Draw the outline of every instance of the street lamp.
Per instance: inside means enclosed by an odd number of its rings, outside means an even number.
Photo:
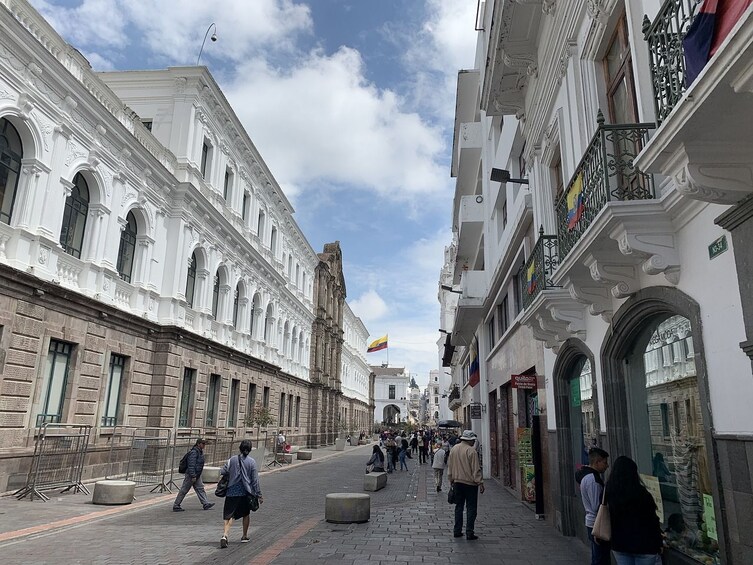
[[[202,54],[205,43],[210,30],[211,30],[213,26],[215,31],[212,34],[211,38],[210,38],[212,42],[217,42],[216,25],[213,21],[208,27],[203,40],[197,59],[196,66],[199,66],[200,58]]]

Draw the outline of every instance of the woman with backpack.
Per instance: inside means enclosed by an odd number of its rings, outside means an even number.
[[[250,521],[250,512],[255,501],[252,497],[258,499],[258,505],[264,503],[259,482],[259,476],[255,460],[249,456],[252,447],[251,440],[243,440],[239,445],[240,454],[232,457],[225,463],[220,472],[222,476],[228,476],[228,484],[223,511],[224,531],[220,541],[220,548],[228,548],[228,534],[233,521],[242,518],[243,533],[240,542],[245,543],[249,541],[248,532]]]

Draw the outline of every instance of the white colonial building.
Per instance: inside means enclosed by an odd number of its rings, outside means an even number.
[[[366,360],[367,341],[369,333],[361,319],[352,312],[350,307],[346,302],[345,307],[343,324],[344,332],[344,340],[342,353],[341,386],[343,397],[341,404],[341,420],[347,423],[348,430],[356,434],[363,432],[368,434],[373,426],[373,404],[370,397],[371,370]]]
[[[753,114],[753,5],[731,1],[719,10],[710,52],[693,58],[684,50],[699,4],[682,0],[532,1],[491,0],[479,3],[477,68],[459,72],[453,172],[457,179],[454,207],[455,252],[440,280],[446,294],[459,292],[456,312],[445,298],[443,328],[452,334],[444,349],[460,389],[456,402],[464,407],[481,404],[474,425],[482,434],[484,472],[516,490],[564,534],[585,537],[583,509],[573,477],[589,447],[599,444],[612,454],[632,456],[655,496],[667,534],[666,563],[753,563],[752,516],[748,502],[753,496],[753,412],[749,408],[753,393],[753,299],[750,291],[753,202],[753,135],[747,117]]]
[[[0,492],[16,487],[25,479],[33,449],[34,427],[48,423],[74,423],[95,429],[83,477],[101,476],[105,438],[115,426],[147,427],[209,435],[250,433],[257,408],[266,408],[277,426],[302,442],[315,444],[335,436],[332,427],[339,409],[341,323],[344,288],[338,244],[328,244],[325,254],[316,254],[293,218],[293,209],[206,67],[171,68],[163,71],[95,73],[80,52],[66,43],[26,1],[0,1],[0,220]],[[317,325],[316,359],[328,361],[312,369],[312,326]],[[320,309],[328,319],[317,322]]]
[[[374,423],[387,426],[403,422],[409,422],[409,394],[410,378],[403,367],[389,367],[385,364],[380,366],[370,366],[371,370],[374,375]]]

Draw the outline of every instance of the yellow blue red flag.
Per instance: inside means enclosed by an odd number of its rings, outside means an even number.
[[[367,349],[367,353],[375,352],[380,350],[387,349],[388,345],[388,336],[386,335],[379,338],[370,343]]]

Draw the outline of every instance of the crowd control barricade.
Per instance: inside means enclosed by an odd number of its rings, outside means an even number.
[[[204,452],[205,465],[214,466],[219,466],[223,464],[233,455],[239,453],[239,441],[236,441],[236,432],[234,429],[212,428],[208,428],[204,430],[204,438],[206,441]]]
[[[77,493],[81,491],[90,494],[82,480],[83,468],[88,448],[91,431],[91,425],[44,423],[36,429],[35,449],[30,470],[27,476],[26,485],[13,494],[20,500],[28,495],[33,502],[35,496],[46,502],[50,498],[41,491],[61,488],[63,493],[71,489]]]
[[[161,492],[170,491],[168,484],[168,467],[171,448],[171,432],[170,428],[145,427],[118,427],[113,430],[110,448],[110,473],[107,478],[122,478],[135,482],[137,487],[151,487],[151,492],[157,491]]]
[[[180,488],[182,482],[181,475],[178,471],[179,462],[182,458],[195,444],[197,440],[203,437],[203,428],[178,428],[173,431],[173,440],[170,459],[168,487]]]

